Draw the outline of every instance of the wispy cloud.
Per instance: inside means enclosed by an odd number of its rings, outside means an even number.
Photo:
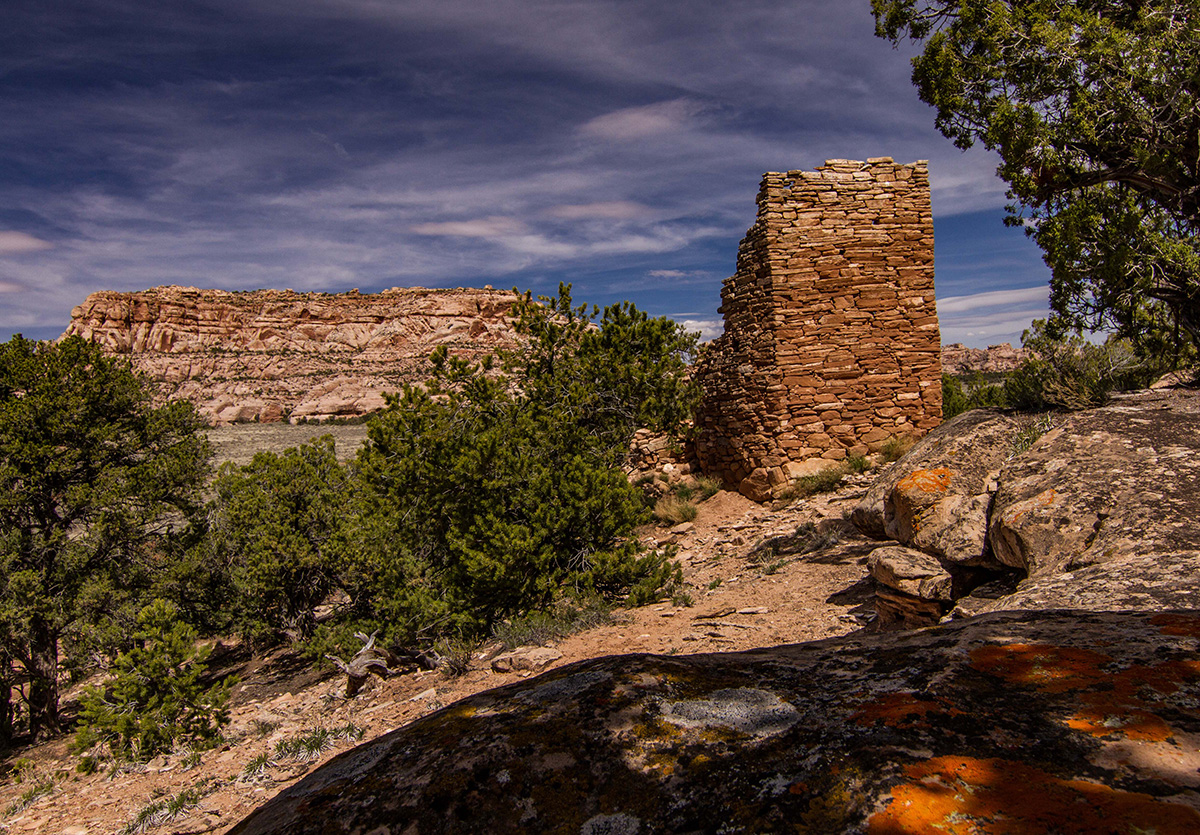
[[[943,321],[941,328],[941,337],[944,344],[959,342],[979,346],[1004,342],[1019,344],[1022,332],[1028,328],[1034,319],[1045,317],[1047,311],[1032,308],[1011,310],[986,316],[979,316]]]
[[[0,231],[0,257],[11,255],[21,255],[33,252],[37,252],[53,248],[53,244],[26,233],[18,231]]]
[[[940,315],[1004,306],[1010,308],[1016,305],[1035,301],[1046,302],[1049,296],[1049,288],[1045,286],[1029,288],[986,292],[969,295],[948,297],[937,300],[937,307]]]
[[[608,201],[583,204],[554,206],[544,212],[546,217],[561,220],[586,220],[595,219],[618,220],[632,220],[653,215],[653,210],[646,206],[630,201]]]
[[[421,235],[433,235],[478,238],[506,238],[516,235],[528,234],[528,225],[516,219],[507,217],[490,217],[481,219],[462,221],[450,221],[420,224],[412,227],[412,231]]]
[[[664,135],[678,132],[690,127],[701,110],[697,103],[687,99],[678,99],[647,105],[625,108],[593,118],[580,127],[580,131],[584,136],[613,141],[626,141]]]

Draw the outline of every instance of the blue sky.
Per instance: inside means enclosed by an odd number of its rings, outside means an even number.
[[[875,38],[868,1],[780,0],[242,0],[6,0],[0,30],[0,336],[57,337],[75,305],[96,289],[139,290],[158,285],[374,292],[393,286],[498,286],[552,292],[561,280],[573,282],[575,299],[604,305],[624,299],[712,334],[719,331],[719,284],[733,271],[737,243],[753,220],[762,172],[815,167],[828,158],[930,159],[937,252],[937,285],[943,340],[979,346],[1018,339],[1031,319],[1045,315],[1048,271],[1023,233],[1003,226],[1004,186],[994,175],[995,159],[979,149],[963,154],[933,129],[933,115],[909,82],[908,52]]]

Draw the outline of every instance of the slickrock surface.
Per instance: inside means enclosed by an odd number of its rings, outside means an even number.
[[[76,334],[114,353],[128,354],[135,367],[163,385],[162,395],[190,400],[212,424],[345,417],[366,414],[384,406],[384,395],[427,376],[429,355],[438,345],[447,345],[455,355],[476,358],[499,347],[515,344],[506,318],[515,294],[491,289],[434,290],[421,288],[394,288],[378,294],[332,294],[269,290],[234,292],[171,286],[135,293],[97,292],[75,308],[65,335]]]
[[[366,833],[721,833],[864,832],[879,835],[934,832],[1193,833],[1200,830],[1200,713],[1199,612],[1157,614],[999,613],[933,631],[840,639],[733,654],[617,656],[575,664],[515,685],[479,694],[342,755],[285,791],[232,830],[231,835]]]

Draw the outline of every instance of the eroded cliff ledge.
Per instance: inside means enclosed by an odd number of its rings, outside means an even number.
[[[163,395],[190,400],[214,424],[359,416],[383,407],[385,394],[426,376],[430,351],[447,344],[455,355],[473,358],[515,342],[507,317],[515,297],[512,292],[487,289],[392,288],[378,294],[342,293],[299,293],[288,290],[238,292],[169,286],[131,293],[106,291],[94,293],[72,311],[72,320],[63,336],[76,334],[115,353],[127,354],[135,368],[163,385]]]

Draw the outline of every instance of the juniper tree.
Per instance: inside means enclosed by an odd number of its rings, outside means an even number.
[[[133,372],[127,362],[105,355],[100,348],[74,336],[57,343],[29,341],[18,335],[0,347],[0,642],[0,656],[10,656],[29,680],[27,699],[29,728],[36,739],[58,728],[58,686],[61,641],[84,632],[119,608],[134,605],[133,591],[146,586],[163,566],[162,538],[196,507],[210,456],[201,421],[190,404],[176,402],[154,407],[149,384]]]
[[[1024,226],[1043,251],[1051,271],[1051,330],[1111,328],[1149,352],[1200,348],[1200,78],[1200,4],[1188,0],[872,0],[879,35],[896,43],[906,37],[924,44],[923,53],[913,60],[913,79],[923,100],[937,108],[936,126],[964,150],[977,142],[1000,154],[999,172],[1015,200],[1008,222]]]

